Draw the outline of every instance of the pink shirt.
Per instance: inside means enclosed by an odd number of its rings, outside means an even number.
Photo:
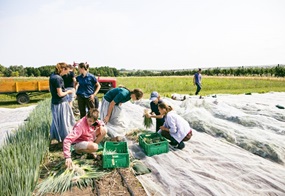
[[[89,126],[87,122],[87,117],[84,117],[78,121],[74,126],[72,132],[68,134],[63,143],[63,149],[64,157],[66,158],[70,158],[71,156],[70,148],[72,143],[73,144],[78,143],[84,141],[89,141],[94,142],[94,141],[96,138],[96,132],[99,128],[100,126],[104,126],[104,122],[99,120],[96,121],[97,125],[95,126]]]

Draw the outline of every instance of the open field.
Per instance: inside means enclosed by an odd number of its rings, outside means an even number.
[[[123,184],[122,179],[116,170],[112,170],[111,174],[93,182],[98,189],[89,184],[86,189],[75,189],[76,192],[66,192],[61,195],[93,195],[98,190],[99,195],[129,195],[124,184],[128,184],[135,195],[142,195],[146,192],[150,195],[203,195],[224,193],[224,195],[236,195],[236,193],[244,195],[283,195],[285,192],[283,179],[285,178],[284,158],[284,111],[275,105],[283,104],[284,93],[254,93],[250,96],[244,94],[232,95],[205,96],[203,100],[194,96],[184,101],[177,101],[169,98],[165,98],[181,116],[187,120],[192,128],[194,135],[182,151],[170,147],[170,151],[154,157],[147,157],[140,147],[136,139],[129,139],[128,144],[130,152],[135,159],[139,160],[151,170],[149,174],[134,176],[130,169],[120,170],[128,183]],[[38,104],[22,127],[16,132],[17,136],[1,151],[1,176],[0,195],[31,195],[37,193],[36,186],[47,178],[56,167],[57,163],[65,161],[62,152],[62,146],[58,145],[56,149],[50,144],[48,134],[51,121],[50,100],[45,100]],[[125,112],[129,130],[144,131],[142,114],[150,100],[144,99],[134,104],[128,102],[121,105]],[[3,125],[10,123],[23,115],[18,111],[27,112],[27,108],[12,109],[1,108]],[[99,155],[100,159],[91,160],[91,164],[101,167],[103,158]],[[236,183],[229,183],[229,179],[234,179]],[[46,195],[60,195],[51,193]],[[88,162],[87,157],[82,157]],[[154,132],[154,126],[150,129]],[[41,177],[38,181],[33,180]],[[44,186],[44,190],[48,189]]]
[[[264,93],[273,91],[276,92],[285,92],[285,78],[278,78],[256,77],[211,77],[203,76],[202,85],[202,89],[200,93],[204,96],[214,94],[233,94],[256,93]],[[144,91],[144,98],[147,99],[152,91],[158,91],[162,96],[166,97],[170,97],[173,93],[193,95],[195,91],[196,87],[193,85],[192,76],[172,76],[168,77],[117,77],[117,85],[123,85],[129,88],[129,89],[140,88]],[[6,95],[0,94],[0,107],[10,107],[8,108],[22,107],[16,101],[15,95],[10,96]],[[40,100],[50,97],[50,93],[44,93],[46,94],[31,97],[31,101],[29,105],[37,103]],[[26,78],[21,77],[17,78],[0,78],[0,80],[31,80],[35,78]],[[48,78],[36,78],[38,80],[43,80]],[[99,94],[98,97],[101,98],[104,94]]]
[[[284,92],[285,88],[284,81],[285,83],[285,78],[274,78],[252,77],[209,77],[203,76],[202,82],[202,86],[201,95],[220,94],[242,94],[250,92],[261,93],[273,91],[278,92]],[[141,88],[145,93],[145,97],[149,97],[149,95],[152,91],[156,91],[160,92],[163,96],[170,97],[172,93],[185,94],[194,95],[196,88],[193,84],[193,80],[192,76],[182,76],[176,77],[131,77],[125,78],[121,77],[117,79],[118,86],[121,84],[131,89],[136,88]]]

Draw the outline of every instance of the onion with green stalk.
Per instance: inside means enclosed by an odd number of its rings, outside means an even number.
[[[85,161],[84,161],[76,159],[72,161],[74,164],[72,169],[67,169],[65,166],[65,160],[61,161],[55,168],[51,173],[49,177],[40,183],[37,187],[36,195],[44,195],[48,193],[62,193],[71,189],[71,187],[75,185],[79,187],[80,188],[89,186],[93,186],[92,179],[98,179],[102,177],[109,172],[105,171],[100,171],[95,167],[89,164]]]
[[[150,128],[153,124],[152,120],[149,116],[150,112],[148,109],[145,109],[144,112],[143,118],[144,116],[144,122],[143,122],[145,127],[148,128]]]

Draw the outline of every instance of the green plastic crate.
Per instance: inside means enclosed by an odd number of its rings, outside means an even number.
[[[129,158],[129,154],[128,149],[127,142],[113,142],[107,141],[104,143],[103,156],[103,168],[124,168],[129,167],[130,162]]]
[[[169,150],[168,141],[158,133],[151,133],[147,134],[141,134],[139,137],[139,144],[142,148],[146,154],[148,156],[152,156],[158,154],[166,153],[170,151]],[[155,143],[149,143],[146,141],[150,141]]]

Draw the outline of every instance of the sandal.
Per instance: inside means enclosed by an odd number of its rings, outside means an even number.
[[[74,149],[71,154],[71,156],[75,157],[76,158],[82,158],[80,157],[84,154],[82,153],[77,153]]]
[[[88,153],[87,155],[87,159],[97,159],[97,157],[98,157],[96,153]]]

